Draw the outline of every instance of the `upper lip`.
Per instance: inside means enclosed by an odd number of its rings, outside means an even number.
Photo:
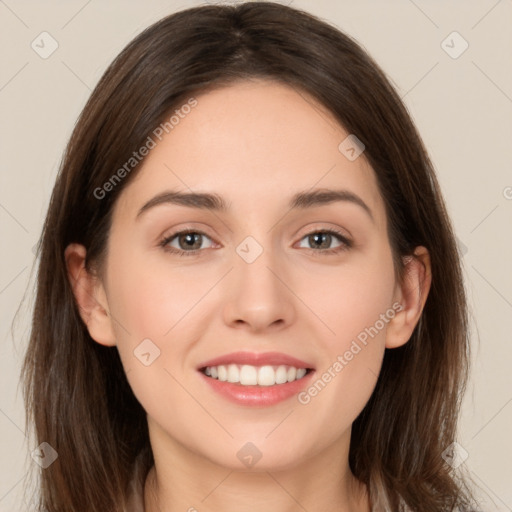
[[[215,366],[233,364],[258,366],[269,365],[284,365],[291,366],[298,368],[313,369],[313,366],[309,363],[286,354],[275,352],[256,353],[252,352],[236,352],[234,353],[226,354],[207,361],[199,365],[198,369]]]

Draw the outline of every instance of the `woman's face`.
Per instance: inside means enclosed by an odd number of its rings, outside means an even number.
[[[131,183],[122,192],[114,210],[103,283],[118,348],[131,388],[147,413],[153,443],[175,452],[182,450],[228,468],[285,469],[333,449],[347,452],[351,426],[374,390],[385,348],[387,326],[397,310],[397,290],[383,204],[374,173],[343,129],[313,99],[286,86],[264,81],[242,82],[197,96],[195,107],[181,109],[178,122],[158,139]],[[337,190],[337,198],[317,194]]]

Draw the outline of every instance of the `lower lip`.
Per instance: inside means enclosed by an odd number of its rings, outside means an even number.
[[[244,386],[239,384],[222,381],[207,376],[201,372],[199,372],[212,389],[229,400],[240,405],[257,406],[270,406],[288,399],[297,394],[309,384],[315,371],[311,371],[300,379],[292,382],[270,386],[256,386],[258,385]]]

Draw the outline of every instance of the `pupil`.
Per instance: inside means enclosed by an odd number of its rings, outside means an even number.
[[[200,236],[199,234],[195,233],[190,233],[183,235],[185,238],[187,247],[190,248],[194,245],[195,239],[194,241],[195,238]],[[189,243],[190,241],[191,243],[191,244]]]
[[[328,241],[330,236],[330,235],[326,233],[322,233],[324,234],[315,234],[311,236],[316,244],[319,240],[319,239],[324,238],[325,240],[326,236]],[[322,243],[320,240],[320,245],[322,245]],[[328,243],[327,246],[329,245]]]

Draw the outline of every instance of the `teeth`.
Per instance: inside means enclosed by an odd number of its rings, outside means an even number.
[[[225,382],[236,383],[246,386],[252,385],[269,386],[291,382],[303,378],[306,374],[307,370],[304,368],[298,368],[283,365],[277,366],[271,366],[269,365],[258,367],[250,365],[242,365],[230,364],[208,367],[204,368],[204,373],[212,378]]]
[[[258,384],[258,370],[255,366],[244,365],[240,368],[239,375],[239,380],[240,384],[245,385],[254,385]]]
[[[288,372],[285,366],[279,366],[276,371],[275,374],[275,383],[278,384],[282,384],[288,382]],[[292,369],[291,367],[290,370]]]
[[[227,375],[227,380],[232,383],[236,383],[240,381],[240,373],[238,368],[236,364],[231,364],[228,366]]]
[[[227,381],[228,379],[228,375],[227,368],[224,366],[222,365],[217,367],[218,373],[218,380],[223,381]]]
[[[258,370],[257,379],[257,384],[261,386],[270,386],[275,385],[276,381],[276,371],[270,366],[263,366]]]

